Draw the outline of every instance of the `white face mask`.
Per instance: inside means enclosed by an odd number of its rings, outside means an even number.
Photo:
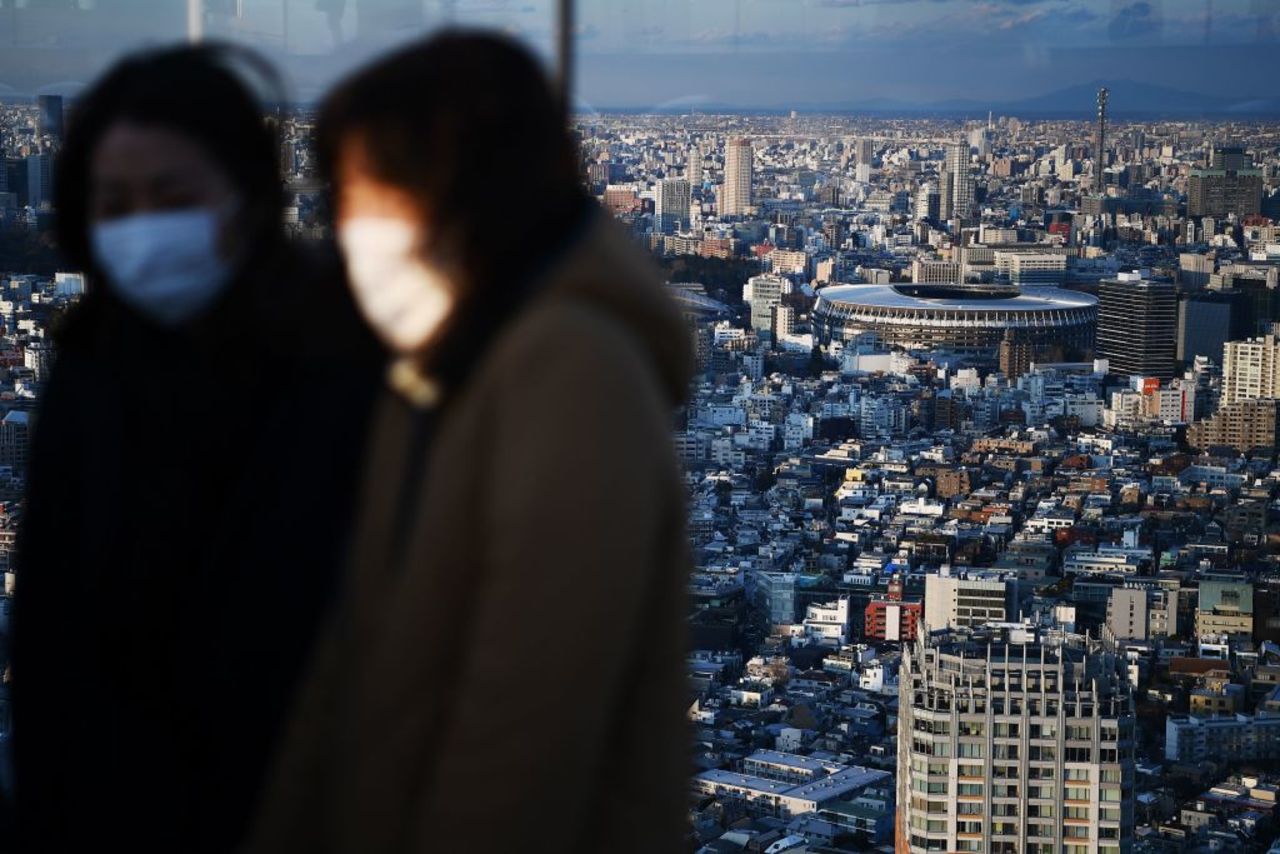
[[[409,220],[393,218],[360,217],[347,220],[338,229],[338,244],[344,255],[349,279],[358,305],[373,330],[393,351],[403,354],[412,352],[427,342],[448,316],[454,301],[447,277],[421,258],[421,229]]]
[[[140,313],[165,326],[176,326],[206,311],[231,282],[231,268],[218,251],[221,218],[216,211],[203,208],[141,214],[97,223],[92,227],[91,239],[94,256],[105,273],[109,285],[121,300]]]

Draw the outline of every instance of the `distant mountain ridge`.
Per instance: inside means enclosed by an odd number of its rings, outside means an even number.
[[[843,113],[983,115],[990,111],[998,115],[1062,118],[1090,118],[1095,114],[1097,90],[1104,86],[1109,89],[1109,114],[1116,117],[1225,118],[1280,117],[1280,98],[1229,93],[1220,95],[1195,92],[1125,79],[1115,80],[1099,79],[1035,96],[1007,101],[985,101],[958,99],[933,102],[919,102],[880,97],[855,101],[797,104],[793,109],[806,113]],[[695,106],[698,112],[740,112],[760,114],[786,113],[790,108],[746,109],[708,101]],[[689,112],[691,104],[657,108],[656,112],[678,113]]]

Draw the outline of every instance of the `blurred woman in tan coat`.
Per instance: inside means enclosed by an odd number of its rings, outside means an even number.
[[[689,369],[688,336],[645,261],[578,187],[576,153],[558,104],[535,59],[507,41],[482,35],[445,34],[386,59],[347,82],[329,101],[322,116],[322,154],[334,180],[338,235],[358,304],[394,356],[370,452],[348,594],[302,697],[258,826],[255,852],[586,851],[674,851],[682,846],[688,751],[683,632],[687,567],[682,493],[668,436],[670,410],[683,399]]]

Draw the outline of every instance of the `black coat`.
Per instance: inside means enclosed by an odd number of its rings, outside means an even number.
[[[181,335],[143,322],[104,295],[90,296],[70,316],[34,430],[28,494],[17,556],[12,674],[17,822],[24,851],[82,851],[123,846],[134,852],[216,852],[230,850],[240,841],[282,718],[317,628],[335,591],[367,416],[381,360],[331,263],[317,265],[283,249],[273,261],[257,266],[197,328]]]

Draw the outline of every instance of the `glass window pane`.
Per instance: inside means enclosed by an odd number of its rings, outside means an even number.
[[[281,66],[295,96],[305,101],[319,97],[338,76],[398,45],[447,25],[493,28],[520,38],[551,63],[555,48],[556,0],[231,0],[0,0],[0,92],[73,94],[123,53],[150,45],[175,42],[194,37],[232,41],[257,49]]]

